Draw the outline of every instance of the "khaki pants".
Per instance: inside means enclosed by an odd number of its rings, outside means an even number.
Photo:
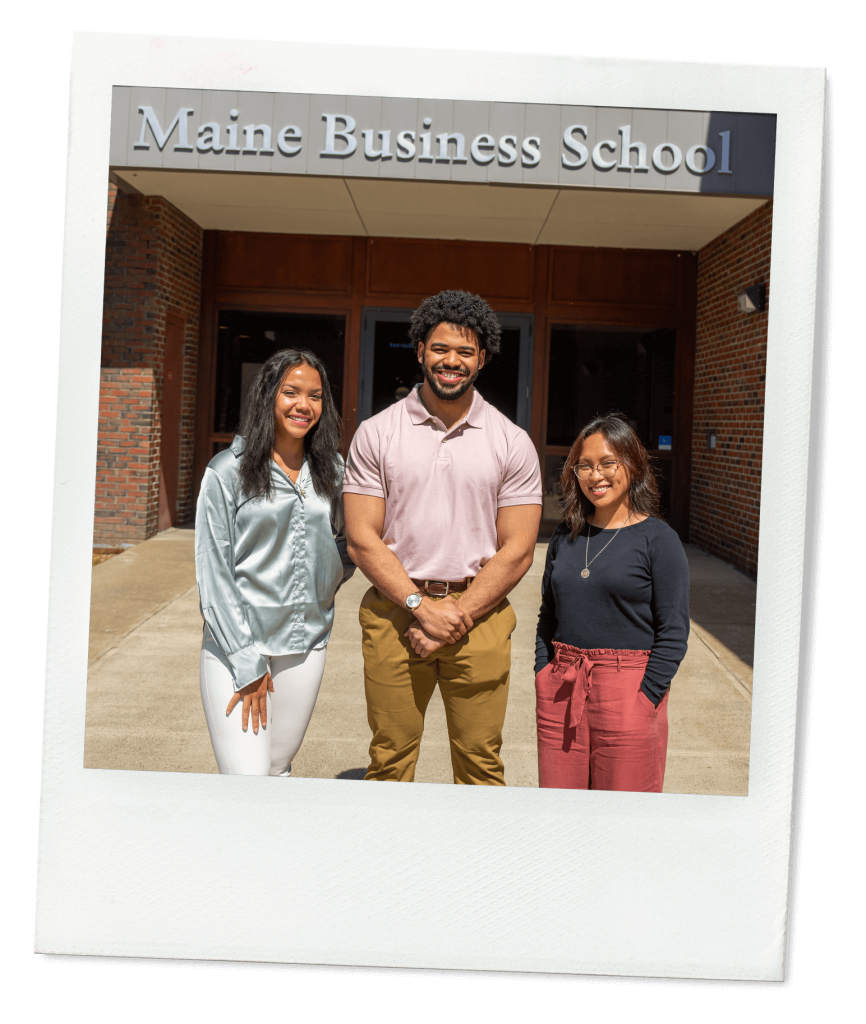
[[[517,619],[507,599],[476,621],[472,629],[457,643],[444,646],[425,660],[416,655],[404,633],[415,620],[409,611],[396,605],[374,588],[369,589],[361,602],[359,617],[362,628],[368,722],[373,733],[370,749],[371,761],[365,779],[384,781],[413,781],[419,753],[426,709],[438,681],[444,703],[455,783],[505,785],[503,765],[500,754],[509,683],[511,636]]]

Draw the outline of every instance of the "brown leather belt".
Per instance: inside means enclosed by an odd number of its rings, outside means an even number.
[[[442,597],[446,596],[450,593],[461,592],[465,591],[475,577],[468,576],[459,581],[421,580],[412,579],[412,583],[417,587],[419,591],[430,596],[437,596]]]

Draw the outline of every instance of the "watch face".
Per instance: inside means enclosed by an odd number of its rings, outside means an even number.
[[[406,600],[406,606],[410,609],[415,609],[420,605],[421,601],[421,595],[416,593],[415,593],[408,596]]]

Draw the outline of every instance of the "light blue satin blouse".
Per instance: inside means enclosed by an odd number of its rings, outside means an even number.
[[[271,465],[274,499],[251,499],[239,493],[239,464],[244,440],[237,435],[230,448],[216,455],[205,471],[197,503],[195,530],[196,575],[205,630],[225,657],[233,673],[235,690],[241,689],[268,671],[267,657],[305,653],[326,646],[333,625],[335,591],[355,570],[347,554],[341,495],[332,502],[316,494],[306,459],[295,485],[274,461]]]

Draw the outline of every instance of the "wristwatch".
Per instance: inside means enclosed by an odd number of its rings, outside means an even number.
[[[405,607],[409,610],[414,612],[421,603],[423,595],[419,592],[413,592],[405,599]]]

